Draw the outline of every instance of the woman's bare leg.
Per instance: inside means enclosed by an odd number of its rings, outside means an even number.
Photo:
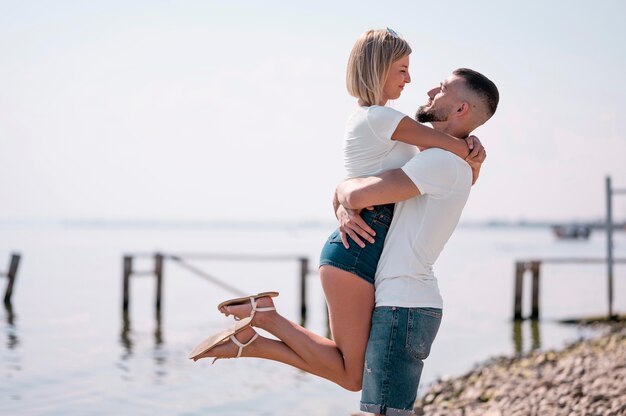
[[[266,330],[281,340],[282,342],[259,338],[243,351],[243,356],[253,356],[282,362],[330,380],[349,390],[358,391],[361,387],[365,351],[371,323],[371,315],[374,304],[374,287],[359,277],[331,266],[321,266],[320,275],[328,306],[333,340],[322,337],[286,319],[275,311],[257,313],[253,320],[253,325]],[[237,351],[233,343],[227,343],[208,352],[209,356],[233,356],[230,350]],[[227,307],[227,312],[239,317],[250,316],[251,304],[246,304]],[[259,307],[272,306],[272,298],[262,298],[257,302]],[[252,336],[243,333],[237,338],[244,342]]]
[[[321,377],[327,377],[319,368],[310,365],[299,356],[288,346],[281,341],[267,338],[259,335],[252,343],[243,349],[241,357],[251,357],[268,359],[287,364],[302,370]],[[198,359],[215,357],[226,358],[231,358],[236,357],[238,350],[238,346],[231,342],[225,342],[200,355]],[[240,343],[245,344],[251,340],[256,332],[251,326],[237,334],[235,336]]]

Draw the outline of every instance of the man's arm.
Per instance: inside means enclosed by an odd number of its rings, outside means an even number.
[[[394,169],[382,173],[378,175],[364,178],[355,178],[346,180],[338,185],[336,195],[340,204],[347,208],[354,209],[361,209],[370,206],[399,202],[420,195],[420,191],[410,178],[404,173],[402,169]]]

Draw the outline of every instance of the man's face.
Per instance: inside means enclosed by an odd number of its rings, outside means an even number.
[[[418,121],[422,123],[431,122],[445,122],[453,112],[457,110],[462,101],[460,95],[464,82],[462,78],[455,75],[451,75],[442,82],[439,86],[432,89],[427,93],[429,99],[427,103],[419,107],[416,116]]]

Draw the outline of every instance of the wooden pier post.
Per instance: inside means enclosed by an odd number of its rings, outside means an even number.
[[[539,295],[540,273],[540,267],[541,263],[537,261],[533,261],[531,264],[532,280],[532,295],[531,314],[530,318],[533,320],[539,320]]]
[[[123,313],[126,314],[128,313],[129,305],[129,292],[130,276],[132,272],[132,256],[124,256],[123,261]]]
[[[4,300],[5,305],[11,305],[11,299],[14,285],[16,278],[21,256],[18,254],[13,253],[11,256],[10,266],[7,275],[8,281],[5,293]]]
[[[611,183],[611,177],[607,176],[605,181],[606,191],[606,207],[607,211],[606,222],[607,250],[607,272],[608,304],[608,318],[609,320],[613,318],[613,270],[614,263],[613,254],[614,250],[613,239],[613,229],[612,206],[612,199],[613,193]]]
[[[514,320],[519,321],[523,320],[522,311],[523,284],[523,280],[525,269],[525,262],[516,262],[515,271],[515,283],[514,306]]]
[[[162,302],[161,303],[162,297],[162,292],[163,270],[163,262],[164,256],[159,253],[155,253],[155,271],[154,271],[156,278],[156,303],[155,305],[157,318],[160,318],[160,314]]]
[[[306,280],[308,272],[308,258],[302,257],[299,259],[300,263],[300,309],[301,317],[300,326],[305,327],[307,316],[306,293]]]

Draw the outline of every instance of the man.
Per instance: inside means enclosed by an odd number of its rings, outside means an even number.
[[[376,272],[375,291],[376,306],[372,318],[372,325],[366,353],[361,400],[361,410],[384,415],[411,415],[423,366],[423,360],[428,356],[441,320],[443,304],[432,267],[456,226],[468,197],[472,182],[472,168],[476,177],[480,166],[470,166],[451,152],[433,148],[422,151],[401,168],[388,171],[376,176],[346,180],[337,188],[337,196],[344,209],[352,215],[365,207],[397,202],[393,218]],[[494,83],[478,72],[464,68],[456,70],[436,88],[429,91],[427,104],[419,108],[416,117],[419,122],[430,122],[435,129],[457,137],[467,137],[473,130],[487,121],[495,113],[500,96]],[[369,239],[367,226],[356,216],[341,230],[355,239],[361,237]]]

